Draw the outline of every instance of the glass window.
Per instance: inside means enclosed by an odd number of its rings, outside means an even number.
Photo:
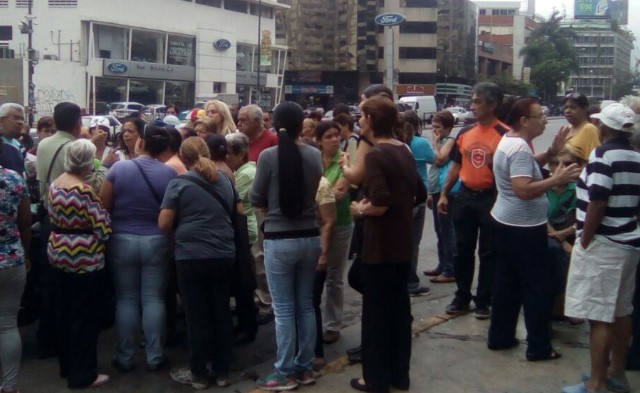
[[[12,39],[12,27],[13,26],[10,25],[6,26],[0,26],[0,41],[11,41]]]
[[[236,69],[239,71],[251,71],[255,70],[255,67],[252,67],[253,55],[253,46],[238,44],[237,49],[237,60]]]
[[[405,22],[401,24],[399,28],[400,34],[436,34],[436,22],[421,22],[411,21],[409,22]]]
[[[257,4],[250,4],[250,14],[252,15],[264,17],[264,18],[273,19],[273,8],[264,5],[263,4],[262,9],[260,14],[260,6]]]
[[[168,46],[167,63],[170,64],[192,66],[194,66],[195,43],[195,39],[191,37],[168,35]]]
[[[200,4],[214,7],[221,8],[222,4],[221,5],[221,0],[195,0],[196,4]]]
[[[399,59],[436,59],[436,48],[420,47],[399,47]]]
[[[165,58],[164,54],[165,48],[165,34],[156,32],[137,30],[133,30],[132,36],[131,53],[131,60],[135,61],[157,63],[165,63]]]
[[[438,3],[437,0],[405,0],[405,7],[416,7],[414,8],[423,7],[437,7]]]
[[[135,80],[131,79],[129,87],[129,97],[128,101],[132,101],[140,103],[144,105],[163,103],[164,87],[162,81],[148,80]]]
[[[48,3],[50,8],[75,8],[79,5],[77,4],[77,0],[49,0]]]
[[[122,101],[126,101],[126,79],[96,77],[96,103],[101,102],[109,103]]]
[[[224,4],[224,8],[228,10],[234,11],[236,12],[247,13],[247,4],[245,1],[241,0],[225,0]]]
[[[177,82],[167,81],[165,84],[165,97],[164,99],[166,104],[172,104],[177,106],[181,110],[185,110],[194,107],[195,86],[193,82]]]
[[[112,26],[102,25],[94,25],[94,36],[96,52],[96,57],[110,59],[116,59],[127,60],[129,52],[129,29]]]

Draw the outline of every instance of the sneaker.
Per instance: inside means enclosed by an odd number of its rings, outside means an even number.
[[[340,337],[340,332],[338,331],[327,330],[323,335],[323,343],[326,344],[332,344],[336,342]]]
[[[218,387],[227,387],[231,385],[231,381],[228,376],[229,375],[218,375],[215,379],[217,388]]]
[[[606,388],[611,391],[617,393],[628,393],[631,391],[629,383],[625,375],[621,377],[606,377]],[[590,373],[584,373],[582,376],[582,382],[587,383],[591,377]]]
[[[450,315],[460,315],[466,313],[470,310],[468,302],[464,302],[458,298],[454,298],[450,304],[445,307],[445,312]]]
[[[296,373],[296,382],[301,385],[306,386],[315,384],[316,380],[315,373],[311,370],[306,370],[308,371],[300,372]]]
[[[475,311],[474,309],[475,318],[479,320],[486,320],[490,318],[491,314],[490,307],[488,306],[476,306]]]
[[[292,378],[281,374],[274,370],[271,374],[269,374],[262,378],[258,379],[256,385],[259,389],[269,391],[278,391],[291,390],[296,389],[299,385],[295,378]]]
[[[209,383],[208,379],[202,378],[198,378],[193,375],[188,367],[182,367],[184,368],[175,369],[170,372],[171,379],[176,382],[182,384],[189,385],[197,390],[201,390],[209,388]]]
[[[419,287],[414,289],[409,289],[408,291],[410,296],[418,296],[427,295],[431,292],[430,288],[422,286]]]

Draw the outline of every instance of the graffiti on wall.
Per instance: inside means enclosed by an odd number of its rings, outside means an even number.
[[[55,105],[61,102],[69,102],[76,103],[76,99],[72,91],[70,90],[51,88],[37,88],[35,94],[35,103],[38,117],[47,116],[52,116]]]

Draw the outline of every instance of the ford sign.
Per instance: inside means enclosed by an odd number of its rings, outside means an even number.
[[[231,42],[228,40],[224,39],[220,39],[214,42],[214,48],[220,50],[226,50],[230,48],[231,46]]]
[[[375,17],[375,24],[383,26],[393,26],[401,24],[402,22],[406,20],[405,16],[401,14],[397,13],[384,13]]]
[[[112,73],[119,74],[125,73],[128,71],[128,67],[126,64],[120,63],[112,63],[107,65],[107,70]]]

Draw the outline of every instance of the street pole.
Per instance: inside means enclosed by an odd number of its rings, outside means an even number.
[[[28,122],[29,128],[33,128],[35,105],[35,86],[33,81],[35,54],[32,44],[33,27],[32,6],[33,0],[28,0],[28,7],[27,24],[28,28],[28,47],[27,51],[28,55]]]
[[[260,0],[258,5],[259,9],[258,16],[258,54],[257,77],[257,104],[260,105],[261,99],[261,86],[260,82],[261,70],[261,27],[262,5],[262,0]]]
[[[386,84],[389,89],[395,94],[393,76],[394,78],[394,34],[392,26],[388,26],[386,33],[385,59],[386,69]]]

